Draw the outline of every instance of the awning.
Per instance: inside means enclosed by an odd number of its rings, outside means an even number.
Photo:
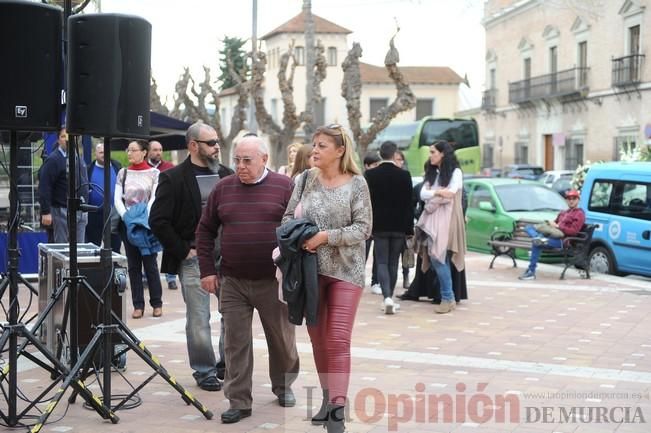
[[[159,113],[151,111],[150,114],[150,140],[158,140],[162,145],[164,150],[182,150],[186,149],[185,137],[185,133],[191,124],[187,122]],[[130,139],[125,138],[116,138],[111,140],[111,150],[121,151],[127,148]]]

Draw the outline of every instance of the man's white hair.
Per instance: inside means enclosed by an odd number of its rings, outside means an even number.
[[[257,144],[258,148],[258,152],[262,155],[269,155],[269,149],[267,145],[264,140],[257,136],[250,135],[241,138],[237,143],[236,147],[242,144],[247,143],[253,143]]]

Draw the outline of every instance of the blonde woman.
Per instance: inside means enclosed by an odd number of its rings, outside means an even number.
[[[297,176],[302,173],[306,170],[312,168],[311,160],[312,148],[306,145],[301,145],[298,149],[295,156],[293,165],[292,169],[290,173],[290,177],[294,179]]]
[[[286,176],[291,177],[291,174],[297,152],[301,146],[304,146],[300,143],[292,143],[287,148],[288,160],[288,164],[280,167],[279,166],[278,173]]]
[[[307,327],[312,344],[314,358],[324,398],[321,408],[312,420],[312,424],[326,424],[328,433],[344,431],[344,411],[349,383],[351,360],[350,352],[352,328],[365,280],[365,241],[370,236],[372,225],[372,214],[369,190],[365,180],[353,159],[352,141],[340,125],[330,125],[317,129],[313,137],[312,157],[316,168],[305,171],[295,179],[295,184],[300,185],[305,181],[303,190],[295,188],[283,219],[283,223],[297,217],[307,218],[317,225],[319,232],[304,243],[303,250],[317,255],[319,298],[317,325]]]

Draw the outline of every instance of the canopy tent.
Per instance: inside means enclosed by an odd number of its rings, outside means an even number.
[[[186,149],[185,137],[185,133],[191,124],[187,122],[159,113],[151,111],[150,114],[150,139],[159,141],[165,150],[181,150]],[[126,149],[130,139],[126,138],[116,138],[111,140],[111,150],[117,151]]]

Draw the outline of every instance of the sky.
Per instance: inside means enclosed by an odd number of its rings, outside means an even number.
[[[471,87],[469,92],[473,100],[479,100],[484,83],[484,65],[485,43],[484,30],[481,24],[483,1],[479,0],[312,0],[312,13],[353,31],[348,38],[348,43],[359,42],[364,50],[361,61],[382,66],[389,43],[398,22],[400,29],[395,42],[400,54],[400,66],[449,66],[462,77],[467,74]],[[252,32],[252,0],[185,0],[181,2],[164,0],[100,0],[101,12],[138,15],[152,23],[152,73],[158,84],[159,93],[168,106],[172,105],[175,84],[185,66],[189,66],[193,76],[199,81],[203,78],[203,65],[210,66],[213,78],[219,75],[219,50],[224,36],[250,39]],[[257,36],[262,36],[301,12],[303,0],[257,0]],[[92,12],[90,5],[85,12]]]

